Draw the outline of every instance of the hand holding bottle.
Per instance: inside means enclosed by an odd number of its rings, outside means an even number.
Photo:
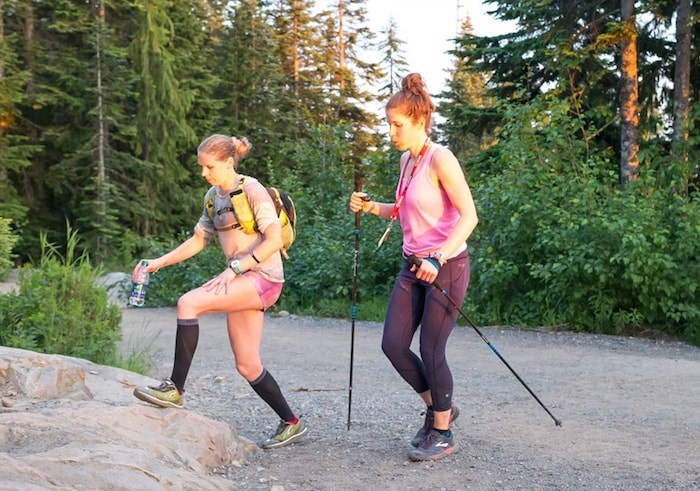
[[[150,274],[147,267],[148,265],[148,260],[141,260],[140,262],[134,270],[132,274],[132,288],[129,300],[129,304],[134,306],[141,307],[144,305],[147,288],[150,278]]]

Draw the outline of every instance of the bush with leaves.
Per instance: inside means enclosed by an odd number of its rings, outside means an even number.
[[[67,245],[63,256],[58,248],[48,242],[44,233],[40,238],[42,253],[40,263],[36,268],[26,266],[19,272],[18,293],[0,294],[0,344],[45,353],[60,354],[87,359],[96,363],[123,366],[118,350],[118,343],[121,338],[121,312],[117,306],[109,304],[106,292],[95,283],[102,272],[100,268],[93,267],[85,254],[75,257],[77,234],[69,229],[67,233]]]
[[[700,344],[700,307],[697,293],[700,276],[700,200],[674,193],[672,188],[661,186],[651,170],[646,168],[637,182],[620,191],[614,164],[600,149],[593,152],[575,138],[587,132],[581,120],[570,118],[562,106],[547,105],[547,111],[533,105],[516,110],[507,133],[508,143],[501,148],[502,171],[481,179],[476,194],[481,220],[473,241],[474,275],[467,300],[483,322],[517,324],[526,326],[557,325],[577,330],[615,334],[641,332],[650,328]]]
[[[290,252],[290,259],[285,262],[286,284],[278,307],[294,311],[311,312],[320,315],[349,316],[352,298],[354,250],[356,233],[354,216],[349,210],[348,203],[353,187],[353,173],[358,170],[348,160],[349,149],[341,126],[334,131],[320,129],[312,134],[312,140],[295,144],[290,150],[289,161],[299,163],[297,167],[291,167],[289,174],[276,176],[294,199],[298,215],[298,236]],[[359,311],[362,318],[381,319],[394,278],[403,261],[400,254],[401,234],[397,225],[387,244],[378,251],[376,245],[388,222],[364,214],[361,219],[359,234],[360,240],[358,278],[358,300],[369,305]],[[398,155],[377,152],[363,158],[359,169],[367,176],[365,190],[378,200],[391,201],[387,196],[392,196],[397,176],[394,167],[389,173],[391,158],[398,162]],[[345,167],[336,162],[346,162]]]

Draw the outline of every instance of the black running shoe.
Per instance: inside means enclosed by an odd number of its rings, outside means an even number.
[[[425,437],[428,432],[433,428],[434,424],[434,411],[430,409],[426,409],[425,414],[425,418],[423,426],[416,434],[411,441],[411,445],[414,447],[418,447],[421,442]],[[460,413],[458,406],[453,404],[451,409],[451,413],[449,422],[450,426],[458,417]]]
[[[456,449],[454,442],[453,434],[447,437],[435,430],[430,430],[418,447],[409,451],[408,456],[411,461],[422,461],[437,460],[453,453]]]

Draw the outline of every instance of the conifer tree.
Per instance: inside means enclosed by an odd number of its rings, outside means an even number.
[[[221,62],[219,75],[222,81],[223,117],[223,126],[232,135],[249,137],[253,145],[250,157],[246,158],[244,172],[266,179],[267,170],[265,163],[260,157],[268,157],[284,135],[294,130],[290,121],[288,112],[278,112],[281,107],[290,107],[292,83],[286,89],[284,76],[275,51],[277,46],[271,13],[265,7],[265,3],[258,0],[243,0],[231,13],[228,22],[231,27],[223,34],[220,48]]]
[[[397,30],[397,24],[395,19],[391,17],[386,27],[381,32],[382,38],[379,43],[378,47],[382,55],[380,65],[386,75],[383,79],[378,91],[378,99],[385,100],[401,88],[401,82],[403,78],[407,73],[408,64],[405,58],[405,53],[402,47],[405,43],[399,36]]]
[[[22,197],[18,191],[18,179],[20,170],[31,165],[30,157],[32,149],[27,143],[27,137],[20,132],[19,118],[20,114],[19,107],[24,98],[24,88],[29,74],[21,69],[20,61],[17,56],[19,52],[18,33],[5,33],[5,13],[9,2],[5,0],[0,0],[0,195],[4,197],[0,203],[0,217],[12,219],[16,223],[22,223],[26,217],[27,208]]]
[[[313,13],[314,2],[307,0],[285,0],[277,3],[276,8],[273,10],[278,59],[283,75],[288,96],[281,101],[280,110],[289,113],[292,133],[286,136],[297,138],[308,135],[308,129],[317,123],[327,120],[329,106],[326,94],[328,77],[325,53],[319,47],[324,44],[320,33],[322,29],[318,15]]]
[[[173,65],[173,70],[179,83],[180,92],[187,95],[190,101],[185,114],[185,120],[191,131],[191,139],[177,138],[168,143],[175,148],[178,158],[171,165],[178,168],[178,175],[182,176],[179,186],[180,193],[167,192],[175,198],[170,202],[171,210],[167,227],[172,231],[185,229],[190,231],[201,210],[203,197],[208,185],[201,177],[201,173],[196,158],[196,148],[199,142],[213,133],[219,133],[223,130],[220,117],[224,102],[216,96],[216,92],[221,83],[220,62],[214,54],[219,40],[220,31],[212,31],[204,26],[217,26],[223,23],[219,6],[214,2],[193,1],[187,8],[172,9],[170,14],[175,30],[176,35],[173,41],[173,49],[176,54]]]
[[[50,240],[63,233],[66,223],[74,223],[84,218],[86,223],[95,224],[95,206],[83,204],[94,199],[92,183],[98,174],[94,159],[97,142],[95,68],[92,3],[80,4],[63,3],[55,5],[26,1],[17,12],[21,19],[25,68],[29,75],[21,119],[27,126],[25,134],[31,144],[42,146],[34,154],[31,165],[22,171],[21,192],[32,212],[23,234],[21,247],[26,253],[38,249],[39,230],[48,230]],[[108,225],[102,224],[97,227],[106,229]],[[92,227],[87,227],[86,234],[90,233]]]
[[[37,63],[37,58],[40,54],[40,45],[37,41],[35,8],[32,0],[18,0],[6,5],[3,14],[11,14],[16,21],[12,24],[2,23],[6,31],[5,37],[9,40],[16,33],[17,58],[21,66],[20,71],[25,72],[24,93],[20,100],[15,99],[15,106],[17,117],[12,119],[17,133],[32,150],[29,155],[30,159],[29,165],[21,163],[15,167],[18,174],[15,179],[17,194],[23,199],[27,212],[27,221],[23,226],[18,246],[26,250],[31,250],[36,244],[32,244],[32,237],[38,235],[38,228],[35,217],[51,208],[43,203],[45,193],[43,182],[47,167],[46,162],[42,157],[42,146],[40,142],[42,126],[40,120],[50,96],[41,92],[38,81],[41,63]]]
[[[277,49],[279,53],[279,58],[284,74],[288,77],[291,90],[296,98],[301,97],[303,87],[308,87],[312,82],[309,64],[313,61],[313,52],[316,39],[314,34],[316,30],[314,23],[314,17],[311,10],[314,4],[311,0],[287,0],[278,2],[277,7],[274,11],[274,22],[278,42]]]
[[[447,144],[461,162],[465,161],[471,156],[484,149],[493,142],[494,122],[490,115],[494,112],[486,92],[486,76],[473,68],[473,60],[469,57],[456,57],[447,89],[441,96],[442,101],[438,106],[438,110],[445,120],[440,127],[446,139]],[[460,37],[464,38],[468,35],[474,34],[471,19],[467,16],[461,25]]]
[[[135,142],[136,155],[144,162],[138,174],[138,186],[135,192],[145,201],[145,206],[137,208],[136,215],[139,219],[138,230],[147,235],[166,231],[165,223],[174,203],[187,194],[181,194],[182,186],[188,182],[189,173],[182,168],[177,150],[182,144],[192,147],[196,141],[196,137],[186,117],[194,99],[194,92],[181,86],[177,70],[179,57],[188,54],[176,49],[177,27],[173,20],[174,8],[189,10],[189,5],[170,2],[166,0],[141,0],[137,2],[138,18],[138,28],[130,45],[130,53],[138,79],[136,115],[137,135]],[[170,199],[164,201],[160,196],[161,191],[167,191]]]
[[[331,87],[336,115],[338,122],[349,126],[351,147],[347,162],[353,170],[356,190],[364,180],[364,172],[362,168],[362,161],[370,148],[378,145],[378,138],[375,129],[378,122],[377,116],[366,108],[376,98],[366,87],[372,87],[383,75],[380,66],[375,62],[370,62],[360,57],[361,51],[369,52],[373,49],[374,36],[367,26],[366,0],[335,0],[334,9],[327,12],[327,25],[329,29],[325,34],[326,50],[334,46],[337,57]]]
[[[610,103],[618,100],[618,79],[615,62],[616,41],[608,33],[611,12],[619,12],[619,5],[611,0],[595,1],[582,1],[540,2],[536,0],[499,0],[494,12],[499,19],[518,22],[513,32],[500,35],[479,37],[467,33],[459,40],[458,57],[471,59],[475,70],[488,76],[489,95],[496,101],[511,103],[527,103],[547,92],[571,104],[572,113],[582,114],[593,108],[601,126],[609,125],[615,116],[616,110]],[[619,146],[618,133],[612,129],[600,135],[599,141],[604,146]]]

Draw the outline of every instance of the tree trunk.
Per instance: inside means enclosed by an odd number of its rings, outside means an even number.
[[[344,0],[338,0],[338,59],[339,81],[339,88],[341,96],[345,87],[345,70],[346,66],[345,55],[345,45],[343,20],[344,16]]]
[[[621,0],[621,10],[624,34],[621,42],[620,65],[621,77],[620,100],[621,134],[621,147],[620,180],[623,187],[631,181],[636,179],[638,174],[639,126],[638,71],[637,36],[636,20],[634,12],[634,0]]]
[[[687,152],[684,148],[684,144],[688,139],[690,84],[690,55],[691,37],[690,18],[691,0],[679,0],[678,4],[676,26],[676,55],[674,77],[674,92],[672,154],[678,158],[687,161],[688,157]]]
[[[0,136],[3,136],[9,124],[9,110],[8,114],[4,114],[4,110],[0,106]],[[0,45],[4,44],[4,1],[0,0]],[[0,166],[0,181],[7,181],[8,177],[7,170],[4,166]],[[4,77],[4,64],[2,59],[0,59],[0,85]]]
[[[27,103],[31,105],[37,103],[37,88],[35,66],[36,55],[35,50],[35,25],[33,0],[25,0],[22,4],[22,29],[24,44],[24,50],[25,68],[29,75],[26,86]],[[42,159],[32,158],[31,168],[23,171],[23,186],[22,193],[25,197],[25,203],[31,207],[34,203],[41,201],[44,191],[42,181],[46,173],[46,164]],[[28,130],[28,142],[33,145],[38,143],[40,138],[39,130],[37,125],[31,123]]]
[[[106,125],[104,114],[103,99],[102,72],[102,35],[104,31],[105,19],[105,10],[103,2],[99,2],[96,6],[98,10],[96,32],[96,81],[97,103],[97,129],[98,133],[97,144],[97,202],[99,210],[97,215],[98,221],[102,222],[97,224],[96,229],[100,229],[105,223],[107,204],[105,161]],[[104,251],[100,250],[105,246],[104,235],[97,240],[97,249],[98,257]]]
[[[22,25],[24,41],[25,43],[25,57],[26,69],[30,74],[30,78],[27,85],[27,94],[32,96],[36,93],[36,89],[34,73],[34,62],[35,58],[34,47],[34,12],[32,0],[25,0],[24,5],[24,21]]]
[[[4,44],[4,0],[0,0],[0,45]],[[4,66],[3,61],[4,60],[0,59],[0,81],[4,76]],[[0,124],[2,124],[2,121],[0,121]]]
[[[295,3],[292,3],[294,15],[292,28],[293,30],[293,50],[292,48],[293,63],[294,96],[298,99],[300,91],[300,68],[301,64],[300,59],[300,41],[301,33],[300,32],[301,28],[297,14]]]

